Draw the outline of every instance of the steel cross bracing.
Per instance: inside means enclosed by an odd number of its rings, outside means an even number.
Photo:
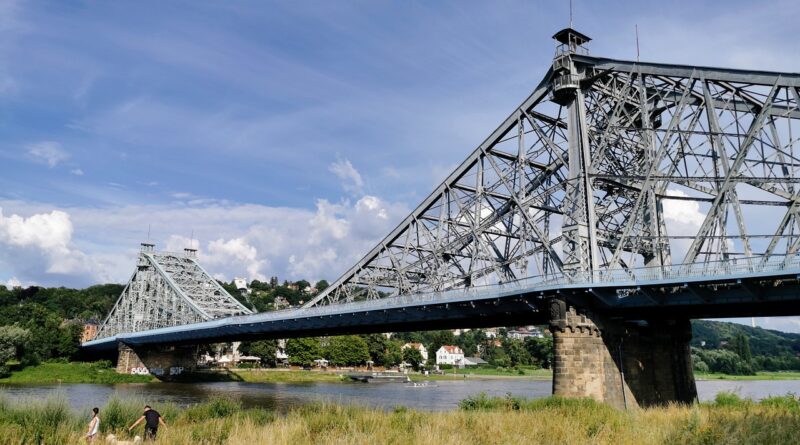
[[[120,333],[129,333],[165,327],[194,323],[231,316],[251,314],[252,312],[225,291],[197,262],[194,250],[188,249],[183,253],[155,252],[152,244],[144,244],[139,256],[137,268],[109,315],[98,330],[97,339],[114,336]]]
[[[550,70],[533,92],[438,188],[361,260],[305,307],[381,298],[385,296],[443,291],[523,279],[527,277],[612,277],[638,267],[687,265],[740,258],[765,258],[783,255],[790,262],[800,247],[800,185],[797,178],[800,165],[800,75],[610,60],[588,56],[583,46],[590,39],[568,28],[555,36],[561,43]]]

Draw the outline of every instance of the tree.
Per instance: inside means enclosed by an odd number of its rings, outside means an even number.
[[[543,368],[550,368],[553,360],[553,341],[552,336],[546,336],[542,338],[534,337],[529,337],[524,340],[524,346],[528,351],[531,357],[531,364],[539,366]]]
[[[316,360],[321,358],[321,349],[319,339],[315,337],[309,338],[299,338],[287,340],[286,351],[289,358],[289,363],[293,365],[308,366],[312,364]]]
[[[475,329],[470,331],[464,332],[457,338],[456,343],[464,352],[465,356],[476,356],[478,352],[478,346],[483,343],[487,339],[485,331],[481,329]]]
[[[390,340],[381,334],[371,334],[363,337],[367,344],[368,348],[369,356],[376,366],[385,366],[385,362],[386,354]]]
[[[494,366],[501,367],[507,367],[511,365],[511,361],[508,355],[502,346],[496,346],[493,344],[489,344],[484,347],[484,351],[483,355],[485,360],[489,363]]]
[[[511,366],[527,365],[532,362],[531,355],[525,347],[522,341],[516,339],[504,338],[502,341],[502,345],[505,352],[508,357]]]
[[[325,349],[325,353],[330,364],[338,366],[364,365],[370,358],[369,349],[366,341],[358,336],[351,335],[349,336],[339,336],[330,338],[328,346]]]
[[[403,361],[403,352],[401,343],[397,341],[392,341],[390,340],[387,344],[386,352],[385,352],[383,365],[388,367],[398,365]]]
[[[273,367],[275,367],[277,363],[277,359],[276,355],[277,351],[277,340],[259,340],[261,341],[242,342],[239,348],[239,350],[242,354],[247,355],[255,356],[260,358],[262,365]]]
[[[407,348],[402,350],[403,356],[403,361],[404,361],[412,366],[414,370],[419,370],[420,366],[424,361],[420,351],[414,348]]]
[[[13,324],[12,326],[0,326],[0,377],[5,376],[9,373],[8,361],[15,359],[19,359],[23,353],[23,349],[30,340],[31,336],[29,331]]]
[[[740,332],[734,337],[733,346],[734,352],[743,360],[748,363],[752,363],[753,359],[750,347],[749,339],[745,334]]]
[[[314,287],[316,288],[319,293],[328,287],[329,287],[329,285],[328,281],[324,280],[321,280],[317,282]]]

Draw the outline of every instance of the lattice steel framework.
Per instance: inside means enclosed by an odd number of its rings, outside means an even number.
[[[197,262],[195,249],[187,249],[182,253],[155,252],[153,244],[142,244],[142,250],[139,255],[136,270],[112,310],[99,329],[96,339],[113,336],[120,333],[129,333],[165,327],[182,325],[231,316],[253,313],[225,291]]]
[[[800,246],[798,154],[800,131],[800,75],[610,60],[589,56],[584,46],[590,38],[570,28],[553,36],[559,43],[552,67],[531,95],[418,207],[360,261],[306,306],[374,299],[389,295],[448,290],[520,279],[531,276],[580,275],[645,266],[690,264],[744,257],[773,257],[781,253],[789,262]]]

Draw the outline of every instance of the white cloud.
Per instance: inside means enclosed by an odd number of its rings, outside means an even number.
[[[317,212],[309,221],[309,225],[310,231],[306,242],[311,245],[321,245],[324,241],[333,240],[340,240],[347,237],[351,222],[342,217],[346,209],[346,205],[337,205],[329,203],[327,200],[322,199],[317,201]]]
[[[257,279],[263,281],[267,279],[262,272],[263,267],[267,264],[266,260],[260,259],[256,248],[249,244],[242,238],[236,238],[228,240],[219,239],[209,242],[207,252],[209,253],[203,258],[208,258],[209,266],[220,265],[236,265],[243,266],[247,273],[246,275],[250,280]]]
[[[76,251],[87,253],[84,277],[87,284],[106,278],[118,282],[126,281],[132,272],[139,243],[145,240],[150,226],[150,240],[156,242],[158,249],[180,252],[190,245],[189,232],[193,231],[200,261],[211,274],[227,281],[236,276],[261,279],[275,275],[283,279],[334,280],[360,258],[394,227],[407,213],[405,205],[386,202],[374,196],[365,196],[353,203],[347,201],[336,203],[319,199],[314,210],[219,202],[190,203],[184,202],[153,205],[133,205],[101,208],[75,207],[59,210],[57,214],[74,224],[74,237],[63,233],[51,244],[71,252],[72,257],[79,258]],[[48,277],[39,269],[9,263],[8,273],[25,280],[57,285],[68,284]],[[0,204],[26,214],[50,214],[52,206],[7,201]],[[0,241],[0,256],[4,255],[9,248]],[[74,271],[78,265],[63,262],[62,270],[69,265]]]
[[[25,148],[29,156],[36,161],[46,163],[51,169],[61,162],[69,158],[69,155],[58,142],[50,141],[43,141],[41,142],[27,145]]]
[[[76,176],[83,176],[84,174],[83,170],[79,168],[74,169],[70,170],[70,173]]]
[[[363,180],[359,172],[354,167],[349,160],[346,159],[342,160],[338,160],[329,166],[329,170],[337,176],[341,180],[344,190],[353,193],[360,193],[364,184]]]
[[[23,287],[22,283],[15,277],[12,277],[4,282],[0,281],[0,284],[4,285],[8,288]]]
[[[95,273],[95,265],[86,254],[74,247],[72,242],[73,226],[68,213],[56,209],[48,213],[38,213],[26,218],[16,214],[5,217],[0,207],[0,262],[5,262],[7,267],[16,272],[25,273],[24,278],[38,281],[37,270],[42,270],[47,274],[76,275],[88,276],[92,279],[104,279],[105,275]]]
[[[672,199],[665,199],[663,202],[663,215],[665,220],[667,232],[671,236],[692,236],[696,235],[705,218],[706,214],[702,211],[698,202],[696,201]],[[691,239],[677,239],[671,241],[670,246],[671,254],[673,262],[677,263],[682,261],[691,244]],[[667,195],[679,197],[688,197],[689,195],[680,190],[672,189],[667,189]]]

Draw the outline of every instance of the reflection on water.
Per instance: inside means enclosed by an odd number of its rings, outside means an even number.
[[[103,385],[97,384],[27,385],[8,385],[0,388],[0,394],[14,401],[38,399],[59,395],[65,398],[74,409],[85,409],[102,405],[111,397],[115,395],[124,399],[138,399],[150,404],[169,402],[184,405],[200,402],[216,396],[239,400],[247,407],[257,406],[282,411],[301,404],[321,400],[344,404],[356,404],[390,409],[396,406],[403,406],[423,410],[449,410],[458,407],[458,402],[471,395],[484,392],[491,396],[503,396],[508,393],[527,398],[545,397],[551,394],[551,382],[519,379],[498,380],[469,380],[437,381],[426,387],[410,387],[402,383],[309,383],[301,384],[224,382],[185,384],[160,383]],[[783,395],[789,392],[800,393],[800,380],[776,381],[730,381],[713,380],[697,382],[700,401],[711,400],[719,391],[734,391],[744,397],[758,399],[772,395]]]

